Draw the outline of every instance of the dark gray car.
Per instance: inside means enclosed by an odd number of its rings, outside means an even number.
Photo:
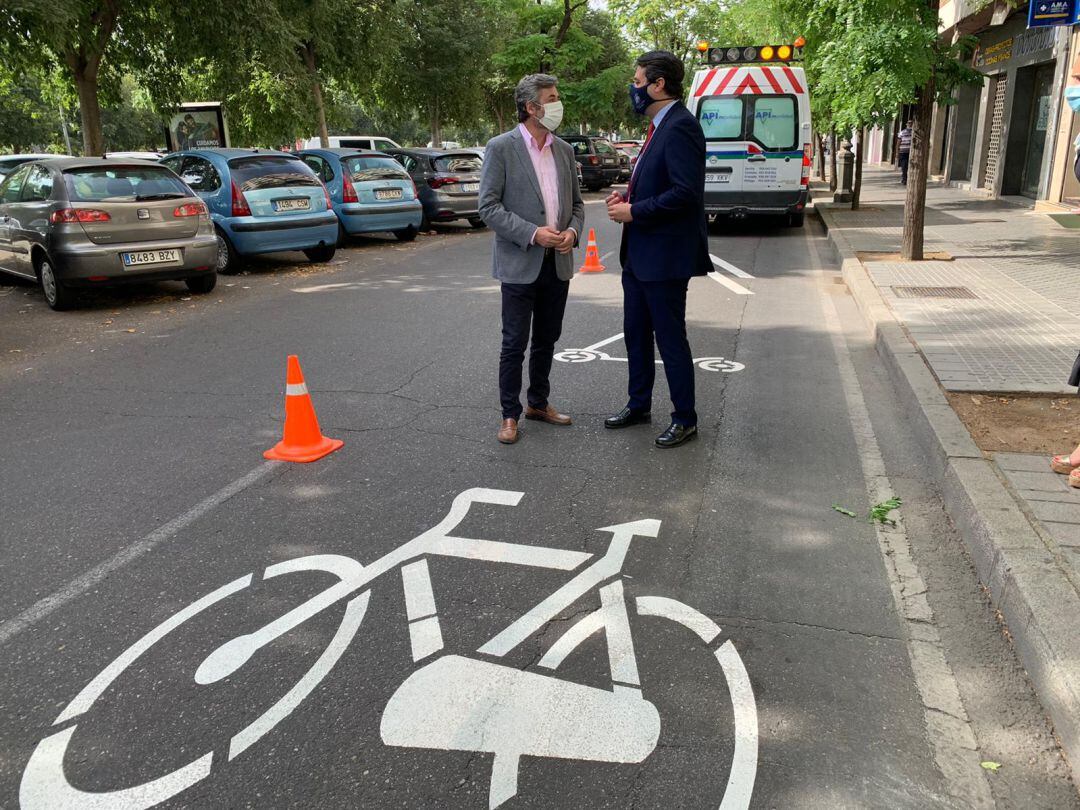
[[[383,151],[399,161],[409,173],[417,188],[424,212],[424,219],[420,229],[428,231],[433,223],[467,220],[475,228],[484,228],[484,221],[479,217],[478,202],[482,158],[474,152],[463,150],[443,150],[424,148],[408,149],[387,149]]]
[[[60,311],[74,304],[75,289],[135,281],[183,279],[192,292],[207,293],[215,287],[217,244],[209,213],[203,201],[169,169],[156,163],[95,158],[64,158],[25,163],[0,184],[0,270],[40,282],[49,307]]]

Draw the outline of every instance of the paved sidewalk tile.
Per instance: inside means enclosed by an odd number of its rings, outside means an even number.
[[[1044,455],[1009,453],[995,453],[993,459],[1012,487],[1014,493],[1024,502],[1046,533],[1058,547],[1062,558],[1071,568],[1071,575],[1075,583],[1080,581],[1080,490],[1067,485],[1067,477],[1051,472],[1048,467],[1048,456]]]
[[[1073,392],[1064,384],[1080,344],[1080,232],[1063,228],[1048,217],[1011,202],[987,199],[958,189],[930,186],[927,193],[925,249],[949,254],[951,261],[901,262],[884,255],[880,261],[867,254],[887,254],[899,251],[902,232],[903,190],[895,182],[894,169],[872,165],[865,168],[861,210],[830,208],[830,219],[861,257],[871,279],[924,355],[939,380],[948,390],[1053,393]]]

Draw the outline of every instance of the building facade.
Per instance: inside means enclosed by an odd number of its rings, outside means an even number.
[[[1022,197],[1056,204],[1080,194],[1080,187],[1072,173],[1072,139],[1080,129],[1080,123],[1064,101],[1063,92],[1076,46],[1076,36],[1071,26],[1027,27],[1027,9],[1012,10],[1005,4],[990,5],[976,11],[973,4],[950,2],[942,7],[942,35],[951,38],[973,33],[979,44],[969,64],[983,76],[981,84],[965,86],[955,91],[952,104],[938,106],[933,119],[930,173],[962,187],[981,191],[990,197]]]

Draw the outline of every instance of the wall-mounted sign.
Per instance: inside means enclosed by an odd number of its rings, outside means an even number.
[[[1012,54],[1013,38],[1009,38],[1003,41],[987,47],[979,47],[974,56],[974,65],[978,68],[991,66],[1002,62],[1006,62],[1011,58]]]
[[[1068,25],[1073,24],[1074,14],[1074,0],[1031,0],[1029,7],[1028,28],[1045,26]]]

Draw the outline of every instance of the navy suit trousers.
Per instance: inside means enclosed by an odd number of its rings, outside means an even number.
[[[531,284],[502,283],[502,342],[499,373],[500,395],[503,417],[519,420],[523,411],[520,398],[525,350],[530,343],[528,404],[534,408],[543,409],[547,407],[550,390],[549,375],[553,360],[554,348],[561,335],[562,324],[570,282],[558,279],[553,253],[544,258],[540,276]]]
[[[624,336],[629,363],[628,407],[637,412],[651,411],[653,385],[655,378],[654,338],[662,359],[673,405],[672,420],[687,427],[696,425],[694,365],[687,337],[685,321],[686,301],[689,278],[658,281],[640,281],[628,267],[621,273],[624,296]]]

